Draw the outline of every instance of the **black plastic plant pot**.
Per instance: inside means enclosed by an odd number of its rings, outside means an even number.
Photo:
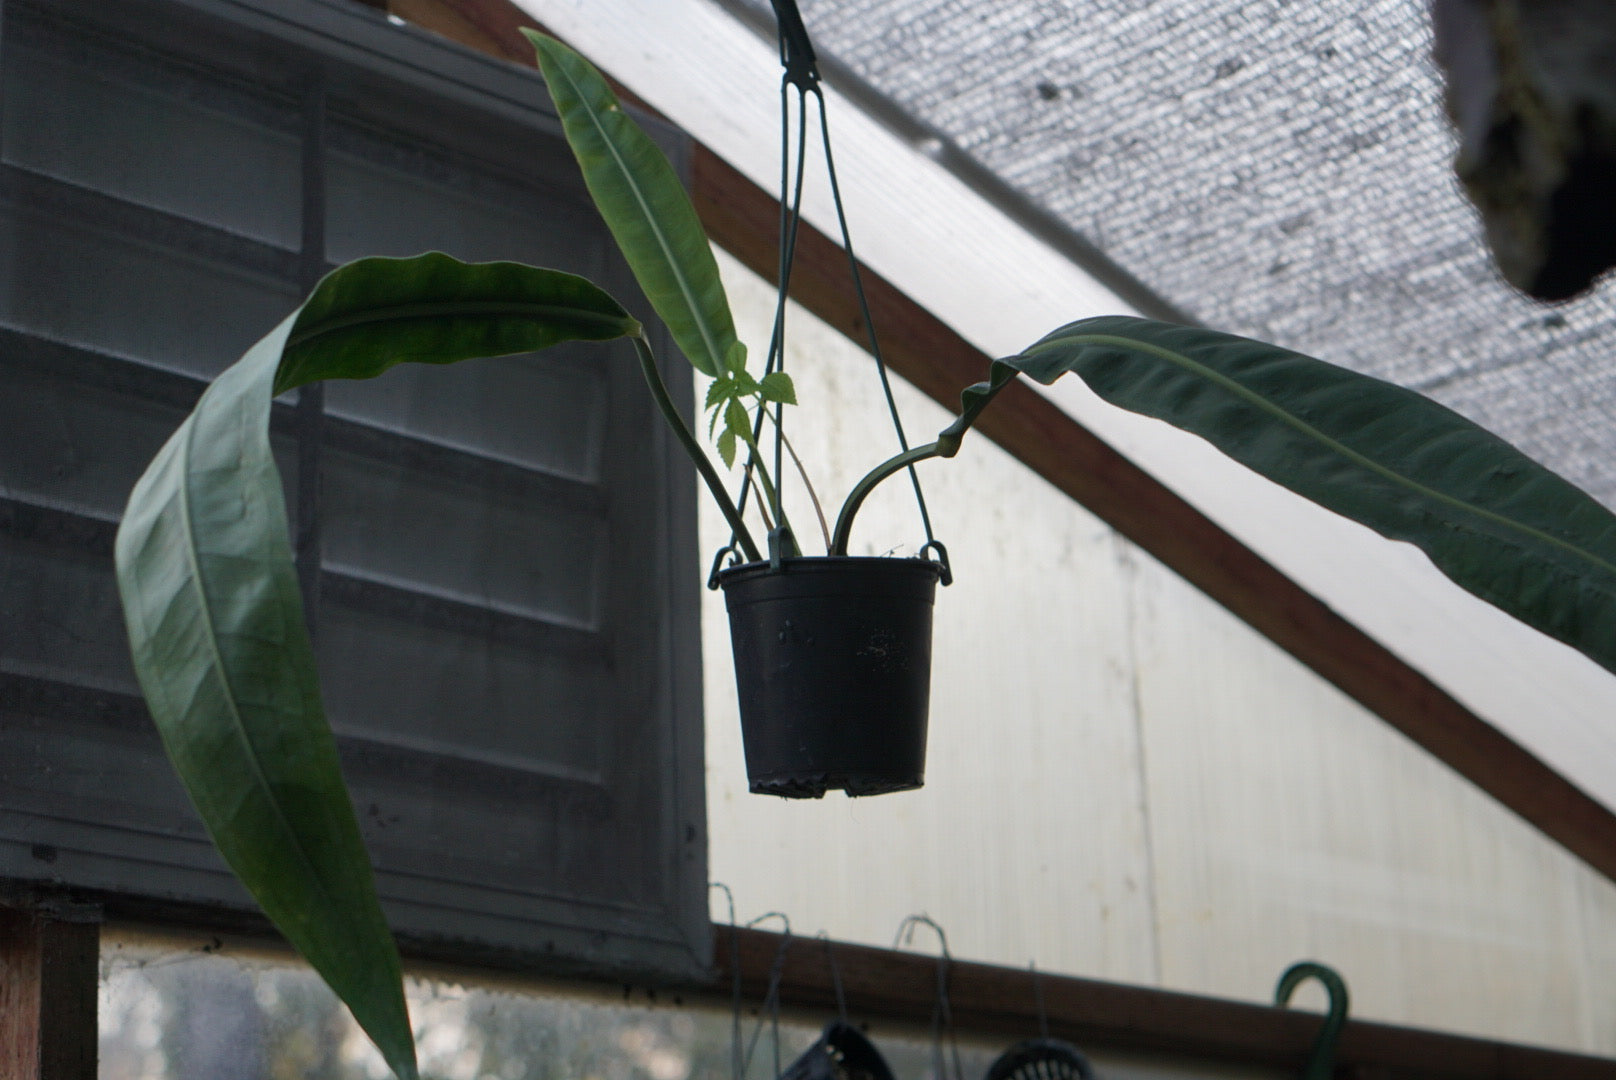
[[[729,614],[750,791],[792,798],[818,798],[831,788],[857,797],[919,788],[923,784],[929,698],[933,598],[943,567],[922,559],[858,557],[802,557],[782,560],[777,570],[764,561],[731,568],[719,576]]]

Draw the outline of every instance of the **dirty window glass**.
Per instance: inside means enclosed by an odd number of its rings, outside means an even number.
[[[109,932],[103,936],[100,994],[100,1080],[386,1080],[387,1068],[350,1017],[309,968],[285,956],[215,939],[182,939]],[[423,1077],[439,1080],[672,1080],[731,1077],[732,1012],[723,998],[690,999],[678,994],[617,985],[570,983],[541,984],[417,971],[406,982]],[[935,1077],[933,1048],[924,1032],[873,1028],[868,1032],[899,1078]],[[771,1017],[750,1000],[743,1005],[742,1042],[751,1048],[750,1077],[778,1076]],[[813,1042],[827,1017],[788,1015],[780,1023],[779,1063],[788,1065]],[[959,1058],[964,1077],[981,1077],[1000,1047],[962,1039]]]

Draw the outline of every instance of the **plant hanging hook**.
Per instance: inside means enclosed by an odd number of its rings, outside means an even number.
[[[1050,1036],[1048,1018],[1040,974],[1037,969],[1035,962],[1029,961],[1029,968],[1036,1004],[1039,1024],[1040,1038],[1047,1040]]]
[[[772,1024],[773,1034],[774,1076],[780,1076],[781,1046],[779,1029],[780,1011],[780,991],[786,954],[793,940],[789,916],[779,911],[771,911],[750,920],[744,925],[749,930],[770,919],[779,919],[783,925],[780,942],[770,969],[763,1005],[758,1018],[758,1022],[740,1060],[740,1075],[743,1080],[748,1072],[758,1043],[766,1023]]]
[[[741,996],[742,988],[735,902],[733,893],[727,884],[720,882],[709,882],[709,892],[714,889],[721,890],[727,899],[728,913],[730,963],[732,978],[732,1021],[731,1066],[732,1080],[743,1080],[744,1068],[742,1057],[741,1018]],[[716,561],[713,572],[717,573]]]
[[[1301,1073],[1301,1080],[1330,1080],[1334,1072],[1337,1045],[1346,1021],[1349,1005],[1349,995],[1344,979],[1331,967],[1312,961],[1294,963],[1282,975],[1275,989],[1275,1004],[1281,1006],[1287,1005],[1296,987],[1309,978],[1316,978],[1325,988],[1328,995],[1328,1011]]]
[[[926,914],[911,914],[903,919],[894,938],[893,948],[912,943],[915,930],[922,926],[931,928],[938,936],[940,949],[937,968],[937,1004],[933,1014],[932,1032],[934,1048],[936,1074],[939,1080],[948,1080],[942,1049],[942,1036],[945,1029],[948,1035],[954,1066],[954,1080],[963,1080],[963,1071],[953,1023],[947,988],[952,959],[945,932],[939,923]]]
[[[786,69],[785,82],[805,92],[813,91],[818,85],[820,77],[817,67],[817,59],[795,0],[771,0],[777,19],[782,64]]]
[[[832,942],[827,932],[822,930],[817,936],[823,943],[832,980],[833,991],[837,1005],[839,1020],[844,1024],[848,1023],[848,1013],[843,985],[839,966]]]

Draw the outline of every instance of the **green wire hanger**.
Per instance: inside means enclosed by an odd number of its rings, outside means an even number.
[[[1328,996],[1328,1011],[1302,1071],[1300,1080],[1331,1080],[1335,1067],[1337,1048],[1348,1014],[1349,998],[1347,987],[1341,975],[1328,966],[1312,961],[1303,961],[1294,964],[1283,973],[1275,989],[1275,1003],[1278,1007],[1287,1005],[1295,989],[1308,978],[1317,979],[1326,989]]]
[[[781,145],[780,248],[776,308],[765,374],[784,369],[786,303],[800,222],[805,172],[809,97],[814,99],[818,108],[820,137],[844,251],[848,260],[851,280],[901,451],[910,450],[895,401],[852,242],[833,157],[825,103],[815,52],[795,0],[771,0],[776,16],[781,61],[784,71],[781,86]],[[942,566],[941,584],[950,585],[952,576],[946,549],[935,537],[918,476],[912,464],[908,468],[926,540],[918,555],[931,558]],[[780,522],[780,493],[785,475],[782,468],[783,408],[775,404],[775,521]],[[782,526],[770,532],[770,559],[777,567],[782,556],[797,554],[796,542]],[[708,587],[716,588],[719,565],[729,554],[732,566],[737,558],[733,536],[729,545],[717,554]],[[791,89],[796,91],[797,115],[794,177],[792,167]],[[750,469],[743,478],[738,507],[743,514],[751,485]],[[761,412],[754,423],[753,446],[762,433],[763,418]]]

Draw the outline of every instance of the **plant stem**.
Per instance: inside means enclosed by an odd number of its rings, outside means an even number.
[[[846,556],[853,519],[863,502],[878,484],[895,473],[921,461],[940,456],[949,457],[959,449],[956,439],[951,447],[942,441],[935,442],[895,455],[872,470],[856,484],[846,499],[840,512],[829,548],[829,555]]]
[[[859,481],[848,495],[839,514],[828,554],[835,556],[846,556],[853,519],[865,499],[876,486],[891,475],[921,461],[934,457],[952,458],[958,453],[964,436],[995,396],[1016,377],[1017,371],[1004,362],[994,362],[991,381],[971,385],[962,394],[962,413],[941,432],[935,442],[900,453],[879,465]]]
[[[647,341],[641,336],[635,336],[633,340],[644,376],[656,406],[697,469],[724,516],[748,560],[760,562],[762,557],[716,470],[680,415],[659,373],[654,356]]]
[[[769,513],[767,500],[761,494],[757,500],[757,510],[766,529],[771,531],[775,528]],[[744,478],[751,478],[760,465],[755,456],[749,453],[745,469]],[[761,481],[757,481],[761,490]]]
[[[776,430],[799,475],[803,482],[818,520],[828,553],[831,546],[831,537],[821,503],[803,464],[790,441],[776,420],[771,416],[771,422],[775,422]]]
[[[779,499],[776,488],[759,451],[757,445],[749,443],[749,459],[747,468],[756,470],[757,482],[761,490],[761,495],[757,502],[759,512],[768,528],[772,531],[774,527],[767,509],[770,505],[775,508],[779,525],[789,530],[789,523]]]

